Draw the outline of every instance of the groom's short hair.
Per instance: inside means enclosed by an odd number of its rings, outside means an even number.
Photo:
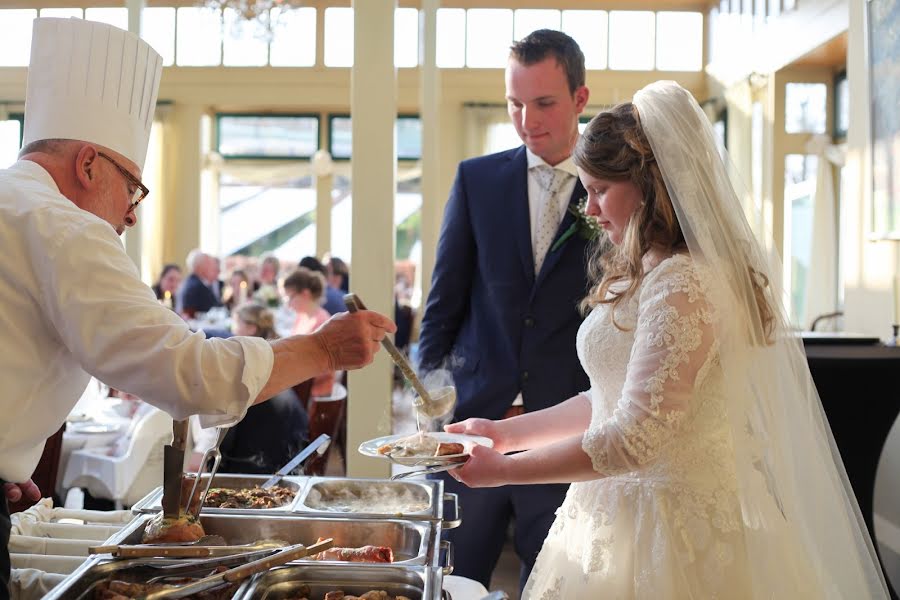
[[[556,30],[544,29],[538,29],[513,44],[510,48],[510,56],[523,65],[528,66],[542,61],[549,56],[553,56],[566,72],[570,93],[574,93],[579,87],[584,86],[586,80],[584,55],[576,41],[566,34]]]

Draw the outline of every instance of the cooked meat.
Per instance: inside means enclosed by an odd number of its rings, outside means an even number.
[[[281,507],[290,503],[294,498],[294,493],[291,489],[281,486],[275,486],[269,489],[264,490],[258,487],[238,489],[220,488],[211,488],[203,506],[220,508],[260,509]]]
[[[183,513],[177,518],[165,518],[161,511],[147,522],[142,539],[142,543],[155,544],[192,542],[200,539],[205,533],[201,523],[192,515]]]
[[[195,578],[184,578],[180,579],[169,579],[167,584],[157,583],[152,584],[127,582],[113,579],[108,579],[97,584],[93,591],[93,600],[127,600],[145,596],[152,593],[193,582]],[[235,583],[230,583],[215,589],[186,597],[200,600],[224,600],[233,596],[239,585]],[[225,570],[220,567],[217,571]]]
[[[319,553],[312,558],[314,560],[374,563],[393,563],[393,553],[391,547],[367,545],[355,548],[339,547],[334,547]],[[319,538],[317,543],[323,541],[324,538]]]
[[[460,443],[443,442],[438,444],[435,456],[456,455],[464,453],[464,445]]]

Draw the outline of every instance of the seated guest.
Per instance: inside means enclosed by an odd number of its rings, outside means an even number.
[[[332,256],[328,256],[325,260],[326,274],[327,282],[330,287],[337,289],[344,293],[349,293],[349,267],[342,259]]]
[[[331,317],[321,304],[325,286],[325,280],[322,274],[304,267],[298,267],[295,271],[286,277],[283,283],[287,304],[297,315],[291,335],[306,334],[313,332]],[[331,396],[335,376],[334,371],[315,378],[312,389],[312,396]]]
[[[347,310],[342,298],[346,293],[339,289],[326,285],[324,291],[324,297],[323,308],[331,315]],[[300,260],[299,266],[306,268],[319,273],[325,277],[327,283],[327,274],[325,266],[316,258],[312,256],[307,256]]]
[[[221,472],[240,473],[273,474],[308,444],[308,417],[293,389],[287,389],[266,402],[250,406],[244,419],[229,430],[220,447],[222,455]],[[232,328],[235,335],[254,336],[272,340],[278,337],[274,330],[274,317],[271,311],[261,305],[249,303],[238,307],[234,313]]]
[[[236,269],[232,272],[228,285],[225,290],[223,304],[230,312],[243,304],[249,299],[250,291],[250,282],[247,273],[241,269]]]
[[[215,307],[222,306],[211,286],[214,281],[218,281],[218,262],[212,257],[195,248],[190,252],[186,260],[186,264],[190,274],[179,289],[177,295],[177,303],[176,307],[179,313],[188,318],[193,318],[197,312],[206,312]]]
[[[281,296],[278,286],[278,277],[280,269],[280,262],[274,254],[266,253],[261,256],[260,271],[259,269],[258,279],[254,284],[253,291],[253,299],[260,304],[273,308],[280,306],[281,300]]]
[[[182,272],[180,266],[173,263],[165,264],[157,281],[152,287],[157,299],[170,302],[169,307],[174,307],[175,297],[178,289],[182,281]]]

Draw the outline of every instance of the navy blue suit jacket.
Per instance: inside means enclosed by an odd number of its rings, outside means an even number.
[[[216,297],[212,290],[198,277],[192,273],[183,283],[176,294],[177,300],[176,310],[181,311],[187,310],[195,312],[207,312],[211,307],[221,306],[221,302]]]
[[[461,162],[444,215],[431,287],[422,324],[420,339],[420,367],[424,373],[440,366],[451,370],[458,393],[457,421],[474,416],[499,419],[521,390],[527,412],[552,406],[590,387],[576,354],[575,337],[582,320],[577,305],[587,292],[587,241],[576,233],[547,255],[540,272],[535,278],[527,186],[527,158],[524,145],[516,149]],[[555,235],[557,240],[576,220],[568,211]],[[577,181],[570,204],[586,195],[582,185]]]

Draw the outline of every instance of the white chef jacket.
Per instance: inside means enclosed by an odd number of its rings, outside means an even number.
[[[76,206],[62,195],[47,171],[32,161],[20,161],[0,173],[0,427],[0,478],[14,483],[29,480],[41,456],[44,441],[61,426],[93,375],[114,388],[130,392],[181,420],[198,413],[209,415],[205,425],[230,424],[240,419],[270,377],[274,356],[269,343],[260,338],[207,339],[202,332],[193,333],[175,313],[159,304],[150,288],[144,284],[111,225]]]

